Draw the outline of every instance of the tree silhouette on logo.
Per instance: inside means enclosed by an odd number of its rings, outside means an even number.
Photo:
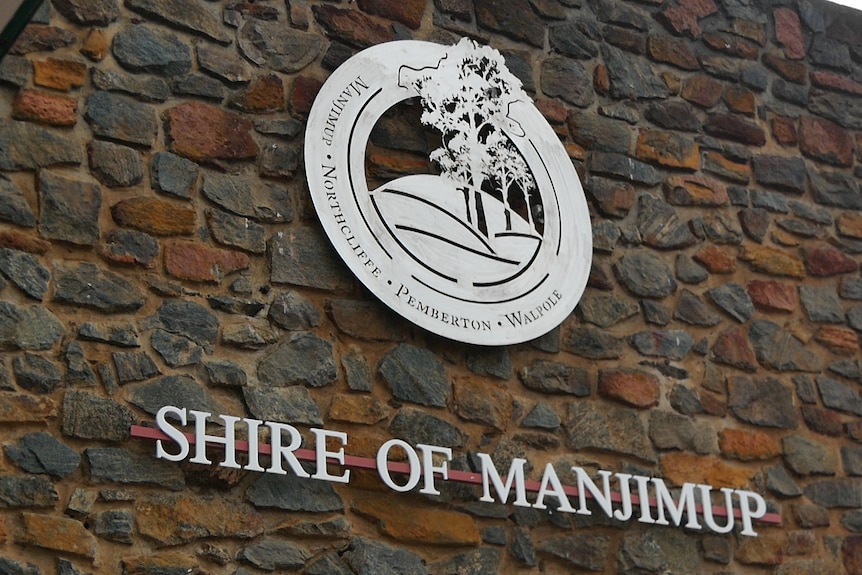
[[[478,230],[486,222],[481,194],[487,194],[502,201],[507,231],[512,229],[513,204],[516,198],[523,214],[514,212],[528,222],[530,230],[536,231],[533,209],[541,210],[536,182],[524,158],[507,134],[522,136],[523,131],[520,125],[508,116],[509,107],[517,101],[530,101],[521,88],[521,82],[507,69],[500,53],[492,48],[478,45],[465,37],[456,45],[451,47],[436,66],[416,69],[405,66],[401,68],[399,84],[413,89],[420,95],[423,109],[422,123],[436,128],[442,134],[442,146],[430,153],[430,159],[439,166],[442,176],[457,184],[465,195],[466,220]],[[484,229],[485,236],[493,230]]]

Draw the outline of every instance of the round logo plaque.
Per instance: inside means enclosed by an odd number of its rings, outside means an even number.
[[[453,340],[482,345],[506,345],[535,339],[559,325],[574,309],[585,288],[591,264],[591,226],[583,189],[561,142],[495,50],[466,39],[451,47],[420,41],[393,42],[368,48],[349,59],[331,75],[317,96],[310,113],[305,136],[306,175],[314,204],[324,229],[342,259],[365,286],[390,308],[419,326]],[[366,170],[366,149],[372,129],[386,112],[407,99],[417,99],[422,105],[421,123],[438,136],[440,145],[429,154],[430,173],[414,173],[370,186]]]

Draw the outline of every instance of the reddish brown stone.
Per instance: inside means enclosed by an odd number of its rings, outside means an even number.
[[[17,95],[13,103],[13,118],[57,126],[74,126],[77,121],[77,99],[72,97],[29,90],[22,90]]]
[[[6,528],[4,519],[0,516],[0,544],[5,543],[5,542],[7,538],[7,530]]]
[[[805,64],[801,62],[783,59],[771,54],[766,54],[763,59],[764,63],[779,74],[782,78],[795,83],[804,84],[807,73],[807,68]]]
[[[22,542],[31,545],[57,551],[85,556],[91,559],[95,557],[97,546],[95,538],[81,522],[68,518],[41,514],[22,512],[23,529]]]
[[[805,43],[799,18],[795,11],[786,7],[778,7],[773,12],[775,27],[775,34],[777,42],[783,46],[786,57],[797,61],[805,57]]]
[[[726,274],[733,273],[736,268],[736,259],[726,250],[714,245],[709,245],[700,250],[697,254],[694,255],[693,259],[704,266],[710,273],[721,274]]]
[[[750,116],[754,116],[755,108],[755,100],[754,93],[750,90],[738,84],[732,84],[725,89],[723,97],[727,105],[729,110]]]
[[[269,74],[254,81],[231,102],[231,106],[247,112],[256,113],[272,112],[285,109],[285,96],[283,84],[281,78],[274,74]]]
[[[862,83],[857,82],[845,76],[841,76],[831,72],[817,70],[811,72],[810,76],[812,84],[824,88],[856,95],[862,95]]]
[[[607,95],[609,90],[609,76],[607,67],[602,64],[597,64],[593,73],[593,78],[594,90],[601,95]]]
[[[474,519],[469,514],[443,509],[429,508],[416,504],[411,505],[406,509],[404,503],[386,495],[379,496],[365,495],[352,501],[351,508],[357,514],[376,521],[381,532],[399,541],[437,545],[479,545],[481,538]]]
[[[217,107],[197,102],[187,102],[167,111],[168,125],[167,130],[171,143],[172,151],[196,161],[234,160],[252,158],[258,154],[258,147],[252,137],[253,125],[251,121]]]
[[[410,28],[415,30],[420,26],[425,9],[426,3],[424,0],[358,0],[358,5],[360,9],[369,14],[379,16],[399,22]]]
[[[704,127],[704,131],[713,136],[727,138],[747,145],[756,146],[762,146],[766,143],[765,132],[760,126],[742,117],[733,114],[721,113],[716,113],[710,115]]]
[[[195,210],[187,204],[162,199],[142,197],[134,197],[119,202],[112,207],[111,212],[114,220],[119,226],[129,227],[160,236],[189,235],[195,231]]]
[[[657,405],[659,398],[660,390],[658,378],[654,375],[640,370],[624,368],[600,369],[598,388],[599,394],[638,408],[645,408]]]
[[[748,336],[739,327],[726,330],[719,335],[711,350],[712,354],[712,358],[715,362],[734,367],[751,372],[755,372],[758,366],[755,353],[749,342]]]
[[[660,75],[662,79],[665,83],[669,90],[670,94],[675,96],[679,94],[682,88],[682,81],[679,76],[670,71],[663,71]]]
[[[844,425],[841,417],[836,411],[812,405],[803,405],[801,409],[803,417],[808,427],[815,432],[830,436],[837,437],[842,435],[844,431]]]
[[[793,119],[785,116],[778,116],[772,119],[771,124],[772,133],[775,140],[781,145],[790,146],[796,145],[798,140],[796,125]]]
[[[853,330],[845,327],[831,325],[821,326],[815,336],[815,340],[834,353],[838,355],[851,356],[859,352],[859,342],[857,333]]]
[[[593,182],[589,189],[590,196],[595,202],[598,208],[604,215],[612,217],[621,218],[628,214],[634,204],[636,197],[635,190],[633,186],[627,182],[623,182],[614,180],[608,180],[603,185]]]
[[[68,60],[62,60],[53,58],[49,58],[45,60],[33,62],[34,72],[34,82],[36,85],[60,90],[68,91],[74,88],[78,88],[82,86],[85,80],[87,68],[84,63]]]
[[[790,255],[782,250],[766,246],[746,246],[741,249],[738,258],[749,263],[754,270],[771,275],[789,277],[801,279],[806,275],[803,263],[795,256]]]
[[[652,59],[658,62],[668,63],[686,70],[697,70],[701,68],[700,64],[689,43],[682,39],[660,35],[651,35],[648,40],[648,52]]]
[[[96,28],[92,28],[89,32],[83,42],[80,52],[89,59],[97,62],[102,60],[107,55],[108,49],[108,41],[104,30]]]
[[[676,35],[680,36],[685,35],[691,38],[698,38],[701,34],[701,30],[698,23],[696,14],[684,7],[673,3],[669,3],[656,15],[656,19],[666,27],[670,31]]]
[[[402,175],[427,173],[431,168],[430,163],[426,158],[404,153],[399,153],[389,152],[385,154],[370,154],[368,157],[368,168],[369,174],[375,177],[384,178],[398,177]]]
[[[20,34],[10,49],[10,53],[18,55],[41,51],[52,51],[73,44],[77,39],[76,35],[70,31],[59,27],[37,24],[28,24]]]
[[[699,394],[699,398],[705,414],[720,417],[724,417],[727,412],[727,407],[726,398],[718,394],[703,390],[701,390]]]
[[[854,144],[852,135],[837,124],[827,119],[803,115],[800,119],[799,140],[799,147],[803,154],[811,158],[839,166],[849,166],[853,164]]]
[[[765,25],[745,20],[733,19],[730,24],[729,28],[725,28],[734,34],[751,40],[762,46],[766,44],[766,34]]]
[[[745,488],[753,471],[748,469],[728,464],[713,456],[705,456],[682,452],[675,452],[664,455],[661,462],[664,478],[675,485],[682,485],[687,482],[711,485],[715,488],[727,487],[734,488]]]
[[[0,395],[0,423],[44,423],[57,417],[58,410],[54,401],[47,397],[39,397],[28,394],[21,394],[2,391]]]
[[[713,178],[697,175],[675,176],[666,179],[664,186],[665,195],[668,202],[675,205],[717,207],[725,205],[729,202],[726,186]]]
[[[713,0],[677,0],[680,6],[691,12],[696,18],[700,19],[718,12],[718,8]]]
[[[862,239],[862,214],[844,211],[840,214],[836,221],[836,226],[839,234],[843,236]]]
[[[833,246],[827,244],[811,249],[804,250],[805,265],[810,275],[821,277],[827,277],[847,273],[852,273],[857,271],[859,267],[857,262]]]
[[[798,303],[798,294],[795,286],[771,280],[751,280],[746,286],[747,291],[754,305],[759,309],[769,312],[787,312],[791,313],[796,310]]]
[[[561,124],[566,121],[568,112],[564,104],[563,104],[557,100],[547,99],[543,99],[536,101],[536,106],[550,124]]]
[[[157,494],[139,498],[136,502],[136,523],[140,533],[160,545],[175,545],[210,537],[237,537],[246,539],[254,537],[263,532],[265,527],[263,517],[245,505],[229,501],[222,497],[196,497],[190,494],[174,495]]]
[[[773,534],[762,534],[757,537],[747,537],[740,541],[735,554],[736,560],[745,565],[763,565],[768,566],[781,564],[784,558],[783,547],[783,537],[779,534]]]
[[[249,268],[249,258],[245,253],[214,248],[202,244],[189,242],[177,242],[167,246],[165,253],[165,269],[168,274],[178,278],[193,281],[219,283],[223,277],[231,273]]]
[[[503,385],[475,379],[468,377],[457,378],[453,388],[454,409],[457,415],[465,420],[478,422],[492,427],[501,431],[505,430],[511,418],[513,406],[513,397]]]
[[[719,447],[722,454],[728,457],[744,461],[763,460],[772,458],[781,454],[781,444],[776,438],[764,432],[733,429],[725,429],[719,432]]]
[[[751,60],[756,59],[758,54],[758,47],[754,44],[746,40],[735,35],[723,32],[711,31],[703,34],[703,41],[714,50],[738,57]]]
[[[715,151],[709,151],[703,155],[703,162],[702,167],[704,170],[723,177],[737,182],[746,183],[750,180],[751,168],[747,162],[743,163],[736,162],[719,152]]]
[[[345,395],[341,394],[334,397],[331,402],[329,416],[332,420],[371,425],[389,417],[390,409],[380,400],[370,395]]]
[[[320,5],[312,8],[316,19],[328,34],[356,47],[363,48],[382,43],[395,40],[395,35],[391,27],[378,22],[365,14],[356,10],[340,8],[330,5]]]
[[[308,114],[319,91],[322,86],[322,82],[314,78],[306,76],[299,76],[294,80],[290,96],[290,108],[293,113],[300,116],[304,116]]]
[[[697,75],[687,80],[684,84],[681,95],[685,99],[706,108],[710,108],[716,105],[720,100],[724,86],[719,82],[709,76],[703,75]]]
[[[667,167],[697,170],[699,166],[699,145],[695,143],[693,139],[687,136],[675,133],[651,129],[642,129],[639,134],[636,147],[636,157]]]

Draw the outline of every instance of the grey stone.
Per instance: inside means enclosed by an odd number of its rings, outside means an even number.
[[[220,244],[231,247],[236,247],[255,254],[263,254],[266,250],[265,230],[263,226],[246,217],[238,216],[216,209],[206,210],[206,219],[213,238]]]
[[[469,437],[454,425],[442,419],[419,410],[405,407],[399,410],[389,425],[388,430],[392,436],[404,440],[413,445],[422,444],[449,447],[462,447]]]
[[[142,351],[134,352],[113,352],[112,357],[118,379],[121,384],[132,382],[145,380],[161,373],[159,369],[147,353]]]
[[[593,402],[595,403],[569,403],[566,423],[566,446],[572,449],[592,449],[605,450],[633,456],[646,461],[656,462],[656,455],[647,438],[647,433],[637,413],[632,410]]]
[[[846,128],[855,129],[862,129],[862,102],[857,98],[849,98],[845,95],[838,94],[812,88],[809,93],[808,109],[813,113],[824,117],[833,121]]]
[[[776,78],[773,82],[772,87],[772,93],[777,99],[806,108],[809,102],[809,94],[804,87],[796,84],[787,82],[780,78]]]
[[[27,58],[7,54],[0,62],[0,82],[8,83],[14,86],[21,87],[27,83],[32,75],[32,63]]]
[[[862,475],[862,447],[858,446],[841,446],[841,455],[842,467],[847,475],[856,476]]]
[[[192,31],[223,44],[231,43],[232,38],[222,24],[219,12],[216,7],[205,4],[201,4],[192,0],[126,0],[126,6],[132,10],[157,19],[164,20],[178,27]]]
[[[120,12],[117,0],[52,0],[53,6],[64,16],[68,19],[78,24],[87,25],[105,26],[119,18]],[[47,5],[48,1],[43,3]]]
[[[831,225],[835,222],[832,215],[828,210],[811,205],[807,203],[795,200],[790,200],[789,205],[793,213],[799,217],[821,225]]]
[[[210,395],[208,391],[188,375],[168,375],[150,382],[129,386],[127,397],[129,402],[154,416],[163,405],[169,405],[216,414],[228,413],[224,406]]]
[[[569,21],[554,24],[548,27],[548,32],[550,47],[557,52],[568,57],[587,60],[594,58],[598,55],[598,49],[595,43],[581,31],[583,25],[578,21]]]
[[[6,455],[26,472],[37,474],[46,474],[56,477],[64,477],[74,472],[80,464],[80,455],[75,451],[45,432],[34,432],[22,436],[16,444],[5,444]]]
[[[110,441],[124,441],[129,438],[130,428],[136,421],[134,413],[127,407],[113,400],[100,397],[85,391],[70,389],[65,391],[62,411],[62,431],[64,435],[82,439],[94,439]]]
[[[53,483],[44,477],[38,476],[12,475],[0,476],[0,509],[27,507],[49,508],[54,506],[58,499],[58,494]]]
[[[655,186],[664,179],[654,167],[621,153],[609,152],[592,152],[590,167],[591,174],[602,174],[640,184],[648,186]]]
[[[324,42],[321,36],[285,27],[282,23],[251,19],[246,21],[239,33],[238,44],[242,54],[256,65],[291,74],[301,70],[313,62],[323,50]]]
[[[642,355],[662,357],[674,360],[680,360],[690,351],[694,344],[694,340],[688,332],[680,330],[661,330],[657,331],[642,331],[631,336],[630,341],[634,348]]]
[[[504,347],[488,348],[472,347],[467,350],[465,361],[467,369],[475,374],[492,376],[500,379],[507,380],[511,378],[513,372],[511,361],[508,350]]]
[[[248,382],[248,378],[244,369],[238,364],[226,359],[219,359],[203,363],[205,367],[210,385],[233,387],[244,387]]]
[[[499,545],[501,546],[506,544],[506,529],[502,526],[495,525],[484,528],[482,535],[483,542],[493,545]]]
[[[289,570],[293,571],[304,566],[307,561],[314,555],[304,547],[291,542],[268,537],[253,545],[241,550],[239,557],[246,562],[258,568],[269,571],[282,570]]]
[[[187,300],[168,300],[163,303],[151,319],[154,327],[160,327],[168,332],[184,336],[202,346],[208,353],[212,353],[218,333],[219,322],[215,315],[198,303]]]
[[[215,310],[237,315],[244,315],[248,317],[254,317],[262,310],[266,307],[266,304],[260,301],[252,300],[245,300],[229,296],[208,296],[207,300],[211,308]]]
[[[584,569],[590,571],[604,571],[606,558],[609,554],[609,537],[603,535],[575,534],[549,539],[542,542],[538,547],[539,552],[553,556],[579,569]]]
[[[643,298],[640,303],[643,311],[644,321],[649,324],[663,326],[667,325],[671,320],[671,316],[670,312],[657,302]]]
[[[793,515],[800,527],[805,529],[817,527],[826,527],[830,525],[830,519],[828,510],[822,506],[814,504],[799,503],[792,506]]]
[[[619,279],[629,291],[638,296],[656,298],[664,298],[677,290],[677,284],[669,267],[664,261],[652,254],[645,252],[634,252],[624,256],[614,265],[614,271]]]
[[[576,355],[590,359],[618,359],[622,353],[622,340],[601,330],[580,326],[575,326],[568,331],[563,342],[564,349]]]
[[[805,191],[806,173],[805,162],[799,157],[787,157],[771,155],[760,155],[753,158],[753,173],[756,180],[762,184],[779,188],[792,193],[801,193]]]
[[[728,186],[727,190],[731,205],[744,207],[748,207],[749,203],[749,190],[740,186]]]
[[[60,383],[62,378],[60,370],[50,361],[41,356],[28,352],[14,358],[12,363],[13,371],[17,383],[21,388],[35,393],[46,394],[54,390]]]
[[[280,136],[284,138],[291,139],[300,134],[303,130],[304,124],[295,118],[257,118],[255,121],[255,130],[259,133],[269,135]]]
[[[90,365],[86,360],[83,349],[77,341],[72,341],[67,345],[64,356],[66,367],[65,382],[66,386],[71,386],[92,387],[96,385],[96,377]]]
[[[757,208],[740,210],[739,215],[740,222],[745,233],[748,237],[759,243],[763,243],[770,224],[770,217],[768,213],[765,209]]]
[[[667,561],[667,573],[696,573],[700,562],[697,540],[680,530],[673,529],[651,531],[650,533],[659,545]]]
[[[446,375],[443,365],[437,357],[429,351],[407,344],[401,344],[384,356],[378,364],[377,371],[386,383],[395,399],[428,406],[445,407],[451,394],[451,384]]]
[[[323,425],[323,420],[319,408],[306,387],[294,386],[282,388],[259,388],[246,386],[242,391],[244,399],[250,413],[256,418],[268,421],[282,421],[287,423],[305,425]]]
[[[274,343],[278,340],[278,336],[269,323],[261,319],[249,319],[241,323],[228,324],[223,327],[221,341],[222,344],[243,349],[260,349]]]
[[[547,97],[560,98],[570,104],[583,108],[589,106],[595,99],[595,94],[590,76],[580,63],[568,58],[551,57],[543,61],[541,68],[541,83],[542,91]]]
[[[703,230],[706,236],[707,240],[715,244],[723,245],[739,245],[742,241],[742,229],[732,218],[722,213],[708,215],[703,222]]]
[[[750,194],[753,207],[765,209],[770,212],[779,213],[789,213],[789,204],[785,195],[779,193],[755,189],[751,189]]]
[[[839,296],[844,299],[854,300],[857,301],[862,300],[862,278],[858,278],[849,276],[845,276],[841,278],[839,290]]]
[[[859,361],[849,360],[841,360],[831,363],[828,367],[829,371],[858,382],[862,382],[862,365]]]
[[[847,72],[851,71],[852,65],[849,49],[847,45],[824,34],[815,34],[808,53],[810,59],[813,63]]]
[[[835,287],[829,285],[825,286],[799,285],[800,299],[808,317],[812,322],[821,323],[840,324],[845,322],[845,315]]]
[[[200,68],[230,83],[244,83],[250,81],[254,75],[250,66],[239,56],[234,51],[216,47],[205,43],[199,43],[196,47],[197,62]]]
[[[284,144],[270,143],[264,145],[259,158],[259,174],[264,177],[281,178],[285,178],[289,179],[294,177],[300,167],[302,158],[301,153],[301,148],[298,143]],[[241,105],[237,103],[234,106],[241,109]]]
[[[802,402],[808,404],[813,404],[817,403],[817,393],[812,379],[808,376],[801,375],[791,378],[795,386],[797,395]]]
[[[107,482],[127,484],[154,485],[176,491],[182,490],[185,486],[185,481],[182,471],[177,465],[164,461],[157,460],[149,454],[145,455],[136,454],[123,448],[113,447],[86,448],[85,454],[90,470],[90,476],[93,481],[99,483]]]
[[[92,68],[92,76],[93,85],[99,90],[109,92],[117,92],[130,95],[147,102],[162,102],[168,99],[170,95],[167,82],[161,78],[144,76],[111,70],[104,70],[97,68]]]
[[[78,338],[85,340],[99,342],[126,348],[136,347],[140,347],[137,330],[134,325],[130,323],[102,324],[95,324],[91,322],[87,322],[82,324],[78,330]]]
[[[485,547],[459,554],[447,560],[441,561],[430,565],[430,574],[435,575],[496,575],[501,561],[501,550]]]
[[[427,575],[427,571],[421,558],[414,553],[363,537],[356,537],[351,541],[347,550],[342,556],[356,575]]]
[[[40,204],[38,231],[43,238],[59,240],[80,245],[95,245],[99,238],[99,212],[101,205],[101,191],[98,185],[64,177],[46,170],[40,170],[38,184]]]
[[[0,571],[6,575],[43,575],[43,572],[35,564],[19,562],[6,557],[0,557]],[[69,573],[61,570],[58,575],[73,575]],[[60,559],[60,563],[67,562],[66,560]]]
[[[751,318],[754,312],[754,305],[745,289],[740,285],[734,282],[730,282],[709,290],[705,294],[719,307],[740,323],[745,323]]]
[[[113,229],[104,234],[104,243],[100,248],[101,255],[111,261],[135,264],[152,269],[159,254],[159,245],[156,239],[145,233],[135,230]]]
[[[732,377],[728,383],[728,407],[735,417],[744,422],[754,425],[784,429],[795,429],[798,425],[796,410],[793,405],[792,390],[784,385],[778,380],[770,377],[758,379],[743,376]]]
[[[271,304],[267,316],[269,320],[279,327],[290,331],[305,330],[319,326],[321,322],[321,314],[311,301],[297,291],[286,291],[277,293]]]
[[[0,349],[45,350],[50,349],[62,336],[64,332],[63,324],[48,310],[38,305],[24,306],[18,306],[6,301],[0,301]]]
[[[820,375],[816,379],[816,383],[822,399],[824,406],[844,412],[862,416],[862,398],[859,393],[855,388],[828,377]]]
[[[339,556],[337,552],[329,552],[312,561],[305,569],[304,573],[308,575],[354,575],[354,573],[348,566],[344,559]]]
[[[509,552],[516,561],[528,566],[535,566],[538,562],[535,554],[535,548],[529,530],[523,527],[517,527],[511,533],[508,543],[507,548]]]
[[[550,404],[546,402],[538,402],[523,419],[521,422],[522,427],[542,429],[554,431],[560,428],[561,421],[559,416]]]
[[[143,178],[143,163],[139,152],[128,147],[108,142],[93,140],[88,145],[88,152],[90,171],[101,183],[109,187],[127,187],[139,184]]]
[[[34,227],[36,224],[36,219],[34,214],[26,199],[25,195],[22,190],[4,175],[0,175],[0,220],[6,221],[24,227]]]
[[[635,301],[621,299],[611,295],[582,298],[578,305],[577,310],[584,321],[605,328],[609,327],[637,314],[640,310],[638,305]]]
[[[792,477],[789,475],[784,466],[777,465],[766,469],[766,488],[771,492],[781,497],[797,497],[801,495],[802,491]]]
[[[666,411],[653,410],[650,416],[649,429],[649,436],[655,447],[664,450],[670,449],[689,450],[694,449],[694,426],[691,418],[686,416]]]
[[[797,219],[779,219],[775,221],[779,228],[797,236],[805,238],[824,238],[827,232],[821,227],[805,221]]]
[[[54,276],[55,284],[53,301],[90,308],[106,313],[116,313],[134,311],[143,306],[145,302],[144,295],[137,286],[120,276],[89,263],[82,263],[77,265],[56,264]]]
[[[332,291],[345,291],[353,285],[352,277],[343,262],[338,259],[330,245],[320,232],[313,228],[302,227],[293,229],[287,232],[279,232],[272,238],[269,248],[270,255],[271,281],[275,283],[289,284],[310,287]],[[315,266],[304,265],[304,262],[315,261]]]
[[[663,128],[691,132],[696,132],[701,129],[702,123],[695,112],[694,108],[687,102],[681,100],[677,101],[671,100],[651,103],[646,111],[645,116],[649,121]]]
[[[275,508],[288,511],[317,513],[326,512],[340,512],[344,510],[344,505],[341,498],[334,489],[331,483],[315,479],[299,477],[289,469],[287,475],[263,474],[246,490],[246,499],[258,508]]]
[[[293,217],[292,210],[287,188],[273,184],[263,183],[257,178],[251,178],[246,176],[226,174],[205,173],[201,191],[206,198],[228,211],[238,215],[253,218],[268,223],[281,223],[291,221]]]
[[[649,532],[631,532],[625,534],[616,556],[618,572],[622,574],[655,574],[667,572],[667,560],[660,545]]]
[[[0,248],[0,272],[27,295],[32,298],[41,301],[47,290],[51,275],[48,269],[34,256],[30,254],[6,248]]]
[[[628,99],[632,100],[666,98],[669,94],[668,88],[657,72],[646,60],[632,56],[614,47],[602,45],[602,55],[607,66],[610,83],[610,95],[616,99]]]
[[[784,460],[789,469],[798,475],[834,475],[838,468],[838,458],[832,450],[824,447],[821,443],[800,435],[790,435],[782,438],[782,447]]]
[[[112,44],[112,52],[119,63],[124,67],[135,72],[144,72],[167,76],[184,74],[190,70],[192,65],[190,48],[175,35],[167,31],[143,24],[126,26],[114,36]]]
[[[281,527],[279,532],[289,535],[299,537],[319,537],[345,539],[349,537],[352,527],[349,521],[343,515],[335,515],[319,520],[315,519],[301,520],[293,521]]]
[[[168,366],[173,367],[177,367],[200,364],[203,353],[203,349],[192,341],[184,336],[176,335],[163,330],[158,329],[153,332],[150,342],[153,348]]]
[[[108,394],[112,395],[119,391],[119,384],[113,369],[109,363],[100,363],[97,367],[102,384],[103,387]]]
[[[356,346],[351,346],[342,356],[341,360],[348,386],[353,391],[369,392],[373,390],[371,371],[367,361],[360,347]]]
[[[287,336],[259,362],[257,372],[258,378],[263,385],[277,387],[303,384],[312,387],[320,387],[333,383],[338,376],[333,356],[332,344],[309,332],[299,332]]]
[[[151,160],[150,171],[151,182],[154,189],[184,199],[190,199],[192,190],[199,171],[199,166],[193,162],[169,152],[162,151],[155,154]]]
[[[852,210],[862,210],[862,194],[856,179],[849,175],[838,172],[817,171],[809,169],[808,174],[810,179],[812,195],[815,202],[822,205]]]
[[[197,74],[194,73],[183,76],[174,78],[171,84],[171,90],[174,95],[178,95],[195,96],[220,102],[224,99],[227,93],[224,86],[219,80],[203,74]]]
[[[92,528],[95,535],[107,540],[131,545],[134,541],[133,534],[133,513],[129,510],[121,509],[104,511],[95,515],[92,524]]]
[[[103,91],[99,91],[90,95],[87,100],[87,108],[84,117],[96,135],[114,140],[147,147],[151,147],[157,134],[158,127],[154,110],[146,104],[142,104],[126,96]]]
[[[828,479],[810,483],[804,487],[804,495],[812,502],[827,508],[843,507],[848,508],[862,508],[862,478],[847,478],[840,478]]]
[[[699,297],[688,290],[683,291],[674,313],[674,318],[689,324],[708,327],[714,326],[721,322],[721,317],[716,313]]]
[[[649,194],[642,194],[638,198],[637,228],[645,244],[658,249],[680,249],[694,244],[698,241],[688,225],[680,220],[674,208],[663,200]]]
[[[776,324],[767,320],[753,320],[749,329],[749,339],[754,349],[759,363],[767,368],[779,371],[792,371],[819,372],[822,368],[822,362],[816,354],[804,348],[802,342]]]
[[[551,360],[537,359],[529,365],[522,368],[519,373],[519,378],[525,387],[548,394],[569,394],[580,397],[587,397],[591,391],[591,385],[588,371],[583,368]]]

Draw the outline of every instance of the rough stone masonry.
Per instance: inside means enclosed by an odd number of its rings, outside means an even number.
[[[818,0],[363,0],[351,4],[316,0],[54,0],[45,2],[0,67],[0,572],[27,575],[298,572],[308,575],[453,575],[605,573],[862,574],[862,275],[862,14]],[[459,345],[431,335],[396,317],[357,285],[322,235],[305,186],[301,157],[305,116],[327,74],[360,48],[405,37],[452,44],[464,35],[499,49],[567,148],[588,194],[595,252],[589,286],[578,308],[558,329],[528,344],[499,348]],[[390,493],[373,471],[358,470],[345,485],[156,459],[153,442],[129,437],[132,425],[151,425],[164,404],[289,424],[310,443],[312,427],[348,433],[350,452],[366,457],[391,439],[452,449],[451,469],[476,472],[485,453],[499,470],[522,458],[530,481],[551,463],[563,484],[575,484],[571,468],[659,478],[672,489],[695,483],[759,493],[784,524],[759,526],[757,538],[616,521],[601,513],[575,514],[484,502],[478,487],[441,483],[440,494]],[[418,105],[407,103],[391,111],[376,127],[367,149],[367,177],[380,180],[429,171],[434,135],[421,129]]]

